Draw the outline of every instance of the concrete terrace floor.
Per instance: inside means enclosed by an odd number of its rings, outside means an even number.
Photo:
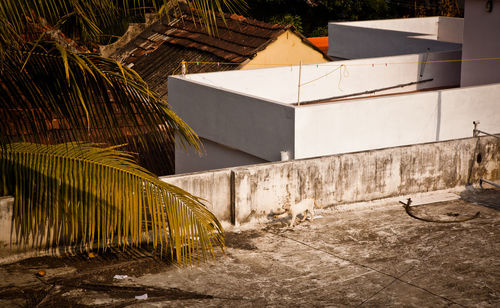
[[[471,216],[480,211],[479,217],[466,222],[454,223],[432,223],[410,218],[398,201],[404,198],[382,200],[369,203],[330,208],[318,211],[321,218],[304,222],[292,229],[286,228],[284,221],[271,220],[266,223],[234,229],[227,233],[227,250],[225,256],[219,255],[216,263],[204,263],[191,267],[181,267],[150,257],[141,256],[141,251],[129,255],[117,252],[110,252],[91,258],[81,255],[62,257],[38,257],[0,266],[0,307],[18,306],[55,307],[62,306],[85,307],[273,307],[500,307],[500,190],[483,190],[479,191],[461,191],[459,199],[414,206],[413,212],[420,217],[444,220],[453,220]],[[45,270],[47,274],[39,279],[34,274],[39,270]],[[136,300],[135,295],[149,294],[147,300]],[[127,279],[112,279],[115,274],[129,275]]]

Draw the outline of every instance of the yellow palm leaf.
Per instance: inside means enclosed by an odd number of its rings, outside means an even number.
[[[48,245],[76,245],[84,249],[91,249],[97,243],[100,249],[113,245],[124,247],[134,247],[140,245],[144,239],[152,240],[153,247],[158,248],[162,251],[170,251],[177,261],[184,264],[206,259],[210,255],[214,256],[214,245],[224,249],[223,230],[219,222],[211,212],[207,210],[200,199],[179,188],[161,181],[154,175],[134,163],[128,155],[113,148],[103,148],[84,143],[68,143],[56,145],[46,145],[27,143],[12,143],[0,150],[0,187],[4,194],[11,194],[15,195],[14,212],[14,221],[17,238],[26,245],[44,242]]]

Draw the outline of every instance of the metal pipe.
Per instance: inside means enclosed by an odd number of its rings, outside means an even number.
[[[408,86],[412,85],[417,84],[433,81],[433,77],[428,79],[406,83],[388,87],[371,90],[344,95],[331,97],[322,99],[307,101],[303,101],[299,103],[302,104],[306,104],[324,101],[326,101],[343,98],[362,95],[367,94],[371,94],[373,93],[391,89]]]
[[[500,185],[482,178],[480,180],[480,187],[483,188],[482,183],[484,182],[491,185],[496,187],[499,188],[500,188]]]
[[[500,136],[492,134],[482,131],[478,129],[477,128],[480,123],[479,121],[473,121],[474,128],[473,129],[473,137],[479,137],[479,135],[480,133],[500,139]]]
[[[497,138],[499,138],[500,140],[500,136],[492,134],[490,134],[480,130],[475,130],[479,133],[480,133],[490,136]]]
[[[301,103],[300,101],[300,97],[301,81],[301,75],[302,65],[302,61],[300,60],[299,66],[299,70],[298,87],[298,93],[297,100],[297,104],[299,107]]]

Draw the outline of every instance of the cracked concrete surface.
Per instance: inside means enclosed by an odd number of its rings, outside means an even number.
[[[250,227],[230,230],[226,238],[227,250],[225,255],[219,255],[216,263],[205,263],[190,267],[180,267],[151,257],[125,256],[119,253],[102,254],[92,260],[77,256],[35,258],[0,266],[0,306],[50,306],[156,307],[254,307],[273,306],[293,307],[297,306],[338,307],[496,307],[500,306],[500,190],[491,190],[463,191],[458,199],[415,206],[411,209],[417,216],[443,220],[451,220],[471,216],[480,211],[478,218],[462,223],[428,223],[411,218],[396,200],[382,200],[375,206],[344,208],[341,212],[335,207],[318,211],[321,218],[304,222],[292,229],[287,228],[284,221],[275,220]],[[47,276],[40,278],[33,276],[40,269],[47,270]],[[129,278],[122,280],[112,279],[115,274],[128,274]],[[148,294],[148,300],[136,300],[135,295]]]

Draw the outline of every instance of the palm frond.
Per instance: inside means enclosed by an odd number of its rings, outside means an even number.
[[[49,245],[62,244],[75,245],[90,248],[96,240],[99,247],[116,243],[124,247],[139,245],[143,240],[143,236],[161,249],[169,247],[179,262],[187,263],[213,254],[213,245],[224,247],[222,229],[216,218],[203,205],[200,199],[176,187],[167,184],[134,163],[131,157],[113,148],[99,148],[86,143],[69,143],[57,145],[46,145],[69,141],[102,142],[109,144],[129,143],[138,152],[153,152],[173,144],[174,135],[184,144],[200,148],[198,136],[169,107],[158,95],[150,91],[147,85],[134,71],[122,66],[118,62],[90,53],[104,26],[111,25],[130,11],[157,9],[168,4],[178,4],[177,0],[0,0],[0,193],[15,195],[15,219],[16,233],[23,243],[40,244],[43,240]],[[213,22],[214,12],[224,6],[229,8],[245,0],[186,0],[191,7],[203,13],[197,17],[207,25]],[[12,143],[20,140],[46,144]]]
[[[98,247],[106,247],[115,243],[122,247],[139,246],[145,239],[161,249],[169,248],[179,263],[191,263],[214,254],[214,246],[224,247],[222,227],[214,215],[207,210],[200,199],[176,187],[161,181],[155,176],[134,163],[129,156],[113,148],[102,148],[83,143],[69,143],[57,145],[45,145],[26,143],[13,143],[0,150],[0,189],[4,195],[11,194],[15,195],[14,220],[17,238],[25,244],[39,245],[43,240],[49,245],[79,245],[90,250],[97,241]]]
[[[150,90],[147,85],[135,71],[122,66],[117,62],[91,53],[74,53],[58,43],[45,41],[39,43],[31,53],[28,62],[22,62],[14,58],[6,63],[0,73],[0,114],[3,120],[0,124],[1,144],[19,140],[53,144],[68,141],[106,142],[112,144],[123,144],[133,137],[137,143],[133,148],[139,151],[149,152],[173,143],[174,135],[178,136],[180,141],[199,150],[200,146],[198,137],[187,124],[174,114],[166,102]]]

